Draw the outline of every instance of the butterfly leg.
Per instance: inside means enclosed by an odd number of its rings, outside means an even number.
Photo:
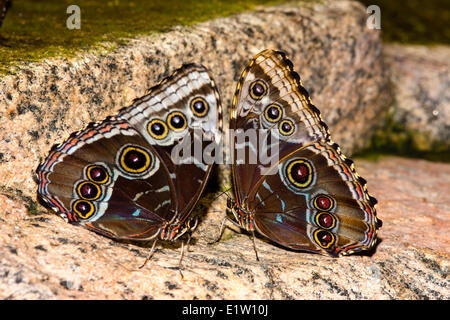
[[[259,259],[256,247],[255,238],[255,234],[253,230],[252,233],[253,246],[256,256],[256,260],[259,261],[261,260]]]
[[[189,233],[188,238],[186,242],[186,251],[189,252],[190,252],[189,249],[189,247],[191,239],[191,233],[190,235]]]
[[[217,242],[221,239],[225,226],[226,221],[228,220],[232,221],[227,217],[226,217],[222,220],[218,236],[216,239],[211,242],[208,242],[209,245],[211,245]]]
[[[180,273],[181,277],[184,278],[182,271],[181,272],[182,266],[182,262],[184,255],[184,249],[185,243],[183,242],[182,241],[182,245],[180,257],[178,266]],[[189,233],[188,238],[186,241],[186,251],[189,252],[189,246],[191,239],[191,233],[190,235]]]
[[[145,261],[139,268],[140,269],[142,269],[151,258],[153,256],[155,249],[156,243],[158,239],[154,239],[156,240],[154,241],[152,247],[148,256]]]
[[[182,262],[184,255],[184,242],[182,242],[182,244],[180,256],[178,265],[178,269],[180,273],[181,278],[184,279],[184,276],[181,269],[182,267]]]

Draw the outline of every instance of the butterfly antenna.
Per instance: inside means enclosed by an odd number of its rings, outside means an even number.
[[[225,190],[226,194],[227,194],[228,198],[233,198],[231,194],[227,192],[229,191],[233,188],[231,186],[229,189]]]
[[[259,263],[260,260],[258,256],[257,250],[256,247],[255,238],[255,234],[253,230],[252,233],[253,247],[256,255],[256,259]]]
[[[155,251],[155,249],[156,243],[158,239],[154,239],[156,240],[154,241],[149,254],[145,261],[139,268],[140,269],[142,269],[147,263],[151,258],[153,255]]]
[[[230,191],[232,187],[229,188],[222,192],[211,201],[214,201],[218,198],[224,194],[226,194],[230,199],[231,197],[229,193],[228,194],[229,189]]]

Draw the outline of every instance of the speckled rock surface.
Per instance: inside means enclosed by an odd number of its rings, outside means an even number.
[[[385,60],[391,73],[391,79],[395,95],[394,110],[393,116],[395,121],[404,125],[406,130],[420,133],[425,136],[429,143],[436,141],[446,144],[450,149],[450,46],[440,46],[434,47],[399,45],[386,45],[384,49]]]
[[[322,112],[324,119],[329,125],[334,139],[348,153],[365,145],[374,128],[383,119],[383,115],[390,102],[390,95],[387,89],[388,81],[383,63],[381,43],[378,31],[367,29],[365,25],[366,14],[363,5],[352,1],[326,1],[322,4],[265,8],[231,17],[213,20],[190,27],[180,27],[170,32],[131,40],[129,44],[105,55],[87,53],[71,60],[55,59],[23,67],[17,74],[0,78],[0,189],[34,198],[35,186],[32,177],[35,168],[54,143],[62,142],[71,132],[82,129],[89,121],[100,120],[127,105],[135,98],[144,94],[147,89],[185,62],[202,63],[210,69],[220,90],[225,108],[229,106],[239,76],[243,68],[254,55],[266,48],[274,48],[286,51],[302,77],[303,84],[309,91],[315,104]]]
[[[450,237],[448,233],[450,216],[449,195],[450,165],[389,157],[378,162],[356,161],[359,173],[367,179],[370,192],[379,200],[379,216],[384,222],[377,251],[370,254],[336,259],[286,250],[258,238],[256,242],[261,262],[256,261],[251,240],[246,234],[227,229],[220,242],[208,245],[216,236],[225,212],[225,198],[207,192],[197,209],[202,218],[191,245],[183,260],[183,279],[177,268],[181,247],[170,244],[161,244],[145,268],[139,269],[149,252],[150,244],[137,244],[114,241],[68,224],[36,203],[35,184],[32,178],[34,169],[53,143],[58,142],[93,120],[100,120],[124,106],[184,62],[196,61],[205,64],[213,74],[222,94],[225,106],[229,105],[236,82],[243,67],[253,55],[268,47],[284,49],[293,61],[313,99],[330,125],[334,140],[341,144],[347,153],[364,145],[390,103],[388,80],[382,60],[379,33],[365,29],[365,9],[352,1],[326,2],[322,4],[294,7],[264,8],[258,11],[204,23],[188,28],[178,28],[165,34],[139,38],[107,55],[85,54],[74,60],[51,60],[25,67],[18,74],[0,78],[0,298],[19,299],[385,299],[449,299],[448,278]],[[208,190],[214,190],[225,172],[218,171]]]
[[[450,165],[398,158],[385,158],[376,162],[356,160],[357,169],[368,181],[369,190],[379,201],[378,212],[384,224],[379,234],[381,240],[375,251],[368,255],[334,258],[318,255],[288,251],[257,238],[256,243],[261,262],[256,261],[251,239],[246,235],[228,229],[219,243],[208,245],[217,235],[220,222],[225,214],[225,199],[219,198],[210,205],[198,207],[205,213],[183,262],[183,280],[177,270],[180,248],[169,246],[160,247],[145,267],[139,270],[150,248],[110,240],[83,229],[69,225],[56,216],[40,209],[31,216],[22,202],[0,195],[0,297],[12,299],[200,299],[450,299],[448,274],[450,239],[450,197],[447,191],[450,187]],[[205,205],[211,202],[212,195],[201,202]]]

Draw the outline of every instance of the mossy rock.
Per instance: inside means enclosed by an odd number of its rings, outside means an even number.
[[[116,0],[80,0],[75,3],[80,9],[81,24],[80,29],[68,29],[66,23],[72,13],[68,14],[67,9],[74,2],[67,0],[53,0],[43,1],[24,0],[14,1],[6,16],[0,31],[0,73],[12,73],[11,67],[24,62],[36,61],[45,58],[57,56],[72,57],[79,51],[94,48],[109,51],[121,45],[131,38],[142,35],[167,31],[177,25],[189,25],[221,16],[227,16],[247,10],[251,10],[260,5],[268,5],[281,4],[289,1],[283,0],[247,0],[232,1],[210,0],[176,0],[150,1],[136,0],[132,1]]]

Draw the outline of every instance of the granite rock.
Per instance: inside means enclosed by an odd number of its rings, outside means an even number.
[[[0,298],[17,299],[278,299],[450,299],[448,275],[450,263],[449,257],[450,197],[447,191],[450,187],[450,165],[446,164],[398,158],[384,158],[376,162],[357,160],[356,165],[359,173],[367,179],[370,192],[379,200],[378,214],[384,223],[379,233],[380,241],[375,251],[368,254],[334,258],[320,255],[289,251],[258,238],[256,245],[261,262],[257,262],[250,237],[232,228],[226,230],[221,241],[212,245],[207,244],[216,238],[220,223],[225,215],[225,200],[222,196],[212,202],[213,194],[205,197],[196,211],[201,214],[202,220],[184,257],[182,267],[183,279],[177,267],[180,254],[180,245],[161,244],[145,267],[140,268],[149,252],[149,246],[114,241],[66,223],[58,217],[40,209],[30,215],[23,200],[0,194]]]
[[[379,233],[380,242],[373,252],[336,259],[319,255],[290,251],[258,238],[256,244],[261,262],[256,261],[251,239],[232,226],[225,230],[220,242],[209,244],[216,237],[225,214],[226,199],[214,193],[219,182],[226,186],[227,169],[218,167],[195,212],[202,218],[183,260],[181,277],[179,268],[180,244],[159,243],[153,258],[141,269],[152,244],[111,240],[84,229],[68,224],[36,203],[36,186],[32,178],[33,171],[53,143],[60,142],[73,131],[83,128],[89,121],[99,120],[125,106],[181,64],[193,61],[205,64],[212,72],[222,94],[224,105],[228,107],[241,70],[252,56],[267,47],[285,50],[293,61],[313,99],[331,129],[333,139],[342,145],[346,153],[363,147],[390,105],[389,78],[383,63],[382,48],[378,31],[365,29],[365,9],[355,1],[325,1],[319,4],[261,8],[256,11],[214,20],[189,27],[178,27],[167,33],[141,37],[107,54],[83,53],[73,60],[53,59],[23,67],[17,73],[0,78],[0,258],[0,298],[16,299],[449,299],[448,278],[450,237],[448,232],[450,216],[449,195],[450,165],[397,158],[385,158],[375,162],[356,160],[358,173],[368,180],[369,191],[379,200],[378,215],[385,222]]]
[[[450,46],[439,46],[431,47],[415,45],[405,45],[391,44],[384,47],[385,62],[390,72],[394,95],[393,114],[393,120],[403,126],[407,131],[417,133],[424,137],[417,147],[428,151],[433,147],[433,143],[437,142],[450,148]]]

